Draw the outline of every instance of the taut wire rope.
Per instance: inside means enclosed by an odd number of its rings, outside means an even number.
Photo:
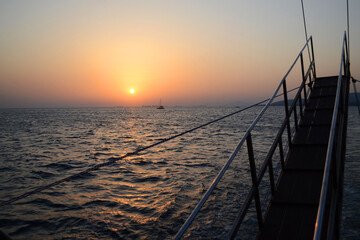
[[[5,206],[17,201],[38,193],[62,183],[68,182],[87,173],[92,172],[106,166],[109,166],[119,161],[128,157],[137,155],[139,153],[151,148],[169,141],[209,125],[244,111],[264,103],[270,100],[270,98],[268,98],[252,105],[243,108],[239,110],[216,119],[183,132],[169,137],[159,141],[155,143],[144,147],[132,152],[129,152],[119,157],[112,157],[107,161],[103,163],[97,164],[84,170],[77,173],[53,182],[49,184],[43,185],[36,188],[23,194],[13,197],[6,201],[0,202],[0,207]],[[288,93],[300,88],[301,87],[296,87],[286,92]],[[279,94],[275,96],[277,97],[282,96],[284,93]]]

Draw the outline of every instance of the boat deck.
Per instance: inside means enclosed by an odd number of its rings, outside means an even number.
[[[289,153],[285,168],[279,180],[277,190],[270,203],[265,219],[263,230],[258,234],[258,239],[312,239],[314,234],[315,225],[322,183],[323,174],[330,130],[337,86],[337,77],[317,78],[303,117]]]

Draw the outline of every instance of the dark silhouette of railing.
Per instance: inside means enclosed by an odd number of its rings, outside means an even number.
[[[234,151],[228,160],[215,178],[210,186],[186,221],[175,236],[175,239],[180,239],[190,225],[217,185],[244,144],[246,142],[251,174],[252,186],[244,202],[233,226],[229,234],[229,238],[234,238],[242,222],[253,199],[255,200],[258,226],[260,230],[263,225],[263,218],[260,199],[259,186],[267,169],[269,170],[270,186],[273,194],[276,189],[273,170],[272,157],[278,147],[279,149],[282,167],[284,168],[284,145],[282,141],[282,136],[286,128],[287,143],[291,149],[293,135],[290,117],[294,117],[294,123],[295,131],[297,131],[299,122],[299,116],[302,117],[313,82],[313,78],[316,78],[316,72],[312,37],[310,36],[306,43],[285,75],[270,99],[255,119],[247,130]],[[258,177],[257,176],[253,149],[252,136],[251,132],[268,109],[281,90],[284,97],[285,114],[285,118],[269,152],[260,169]],[[300,58],[301,65],[301,83],[290,107],[288,103],[287,78]],[[311,47],[311,53],[309,65],[305,73],[303,51],[310,45]],[[299,106],[299,114],[297,108]]]

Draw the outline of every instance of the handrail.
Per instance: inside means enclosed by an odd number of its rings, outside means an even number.
[[[311,35],[300,52],[297,56],[290,68],[281,81],[272,96],[254,120],[250,126],[245,133],[243,137],[238,144],[228,160],[227,161],[212,182],[210,186],[201,199],[190,215],[175,236],[175,239],[180,239],[192,222],[215,188],[229,167],[235,157],[244,143],[251,136],[251,132],[256,125],[259,121],[265,112],[269,107],[277,95],[279,91],[282,86],[284,87],[284,94],[286,91],[286,85],[285,83],[286,79],[300,57],[302,58],[302,54],[304,50],[311,40],[311,47],[312,45],[312,37]],[[315,69],[314,56],[313,54],[313,59],[310,63],[309,69],[313,67],[313,65]],[[249,192],[254,192],[253,190]],[[289,116],[286,117],[289,118]]]
[[[324,219],[325,208],[327,197],[328,188],[330,172],[330,169],[332,165],[333,155],[333,149],[337,120],[339,107],[341,86],[342,86],[342,72],[344,66],[344,73],[348,76],[349,70],[349,60],[348,58],[346,32],[345,30],[344,34],[340,64],[340,69],[337,84],[337,88],[334,109],[333,113],[332,118],[331,128],[328,142],[328,146],[326,156],[326,160],[324,170],[320,199],[317,215],[315,226],[315,230],[313,239],[317,240],[321,239],[323,225]],[[345,59],[345,66],[342,64]]]
[[[270,185],[271,189],[271,193],[274,194],[276,190],[275,183],[272,166],[272,158],[274,154],[277,147],[279,147],[280,155],[280,162],[283,170],[285,167],[285,162],[284,151],[282,143],[282,136],[285,130],[289,123],[289,118],[294,111],[295,123],[295,128],[298,128],[297,123],[296,116],[296,106],[299,100],[300,113],[300,117],[302,117],[303,111],[301,96],[301,92],[305,89],[306,80],[310,77],[310,70],[315,70],[315,64],[313,59],[310,65],[307,72],[304,77],[304,80],[298,89],[293,102],[291,106],[288,110],[289,114],[284,120],[266,157],[259,171],[255,184],[259,185],[265,173],[267,168],[269,169]],[[247,210],[255,193],[256,187],[255,189],[254,184],[249,192],[247,197],[230,232],[229,236],[230,240],[235,238],[240,225],[244,218]],[[304,90],[304,101],[309,96]],[[311,83],[311,76],[310,78],[310,85]],[[289,139],[291,136],[289,133]]]

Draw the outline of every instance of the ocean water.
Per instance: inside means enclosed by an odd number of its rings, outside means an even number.
[[[0,229],[14,239],[171,239],[182,225],[230,155],[261,108],[256,107],[143,152],[135,156],[120,160],[111,166],[107,166],[18,201],[0,209]],[[38,187],[79,172],[95,165],[123,155],[237,110],[236,108],[204,107],[189,108],[175,107],[162,110],[150,108],[94,108],[42,109],[0,109],[0,199],[4,201]],[[203,208],[185,236],[189,238],[224,238],[251,185],[251,178],[246,150],[242,149],[207,204]],[[355,176],[360,172],[357,160],[359,156],[359,119],[354,108],[350,108],[347,157],[350,167],[346,171],[344,197],[344,222],[344,238],[357,234],[356,224],[349,228],[359,214],[354,213],[353,205],[358,206],[359,190],[354,185],[359,183]],[[271,107],[252,133],[257,167],[258,169],[277,132],[279,124],[284,118],[283,107]],[[255,235],[257,223],[253,216],[255,210],[250,207],[249,214],[243,225],[243,238],[250,239]],[[264,206],[269,194],[269,186],[265,180],[261,190],[264,196]],[[275,170],[278,170],[278,162],[274,160]]]
[[[341,228],[342,226],[341,238],[347,240],[360,239],[360,180],[359,176],[360,172],[360,118],[357,107],[349,107],[348,123],[347,136],[347,141],[345,169],[344,181],[343,198],[342,219]]]

